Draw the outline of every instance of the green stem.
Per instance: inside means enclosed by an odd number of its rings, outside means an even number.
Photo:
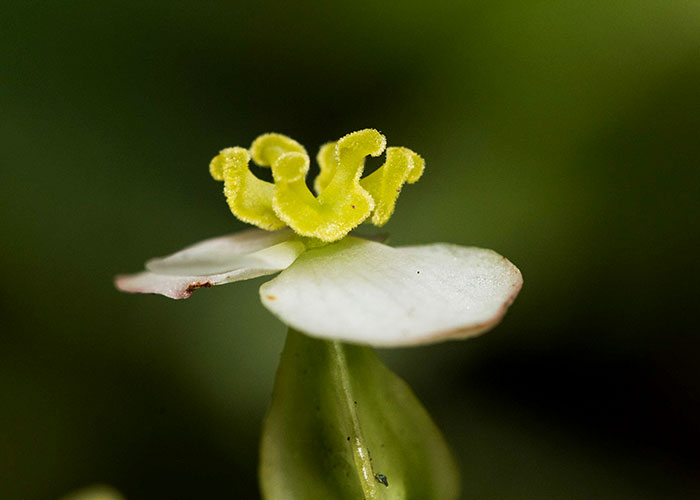
[[[353,436],[351,437],[353,445],[353,456],[365,500],[377,500],[379,496],[369,452],[366,446],[356,407],[357,402],[354,395],[343,344],[337,341],[331,341],[329,345],[331,352],[331,358],[336,366],[340,383],[340,395],[347,407],[347,411],[351,421]]]

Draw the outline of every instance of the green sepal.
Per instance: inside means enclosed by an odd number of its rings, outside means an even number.
[[[260,480],[264,500],[452,500],[458,498],[459,480],[456,465],[439,430],[407,384],[383,365],[371,348],[314,339],[290,329],[276,379],[272,402],[264,427],[261,448]]]

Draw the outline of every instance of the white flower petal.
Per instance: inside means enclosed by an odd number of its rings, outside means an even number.
[[[499,322],[522,286],[522,277],[518,269],[505,258],[490,250],[446,244],[393,248],[378,243],[348,237],[340,242],[324,247],[307,251],[291,266],[274,279],[262,285],[260,291],[262,303],[286,324],[309,335],[371,345],[379,347],[424,344],[474,335],[489,329]]]
[[[265,249],[289,240],[295,237],[294,233],[288,229],[276,231],[267,231],[254,228],[241,231],[233,234],[206,240],[193,245],[166,257],[151,259],[146,264],[146,269],[154,273],[179,276],[186,275],[208,275],[245,268],[255,264],[257,258],[265,259]],[[272,258],[276,258],[274,251]]]
[[[160,294],[177,299],[188,298],[194,289],[206,287],[273,274],[287,268],[305,249],[303,243],[294,239],[291,231],[270,232],[254,229],[236,234],[204,241],[168,257],[152,260],[147,265],[148,270],[137,274],[117,276],[114,282],[119,290],[135,293],[151,293]]]

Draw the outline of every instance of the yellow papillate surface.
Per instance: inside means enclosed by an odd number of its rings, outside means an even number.
[[[371,222],[379,226],[385,224],[393,213],[396,201],[404,183],[415,183],[423,173],[424,163],[420,156],[407,148],[393,147],[387,149],[386,162],[376,171],[362,180],[366,156],[380,156],[386,148],[386,138],[375,129],[364,129],[344,136],[336,142],[327,143],[321,147],[317,156],[320,172],[314,183],[316,197],[308,188],[306,178],[310,164],[309,156],[303,146],[289,137],[274,133],[261,135],[251,144],[250,151],[239,147],[225,149],[211,161],[210,170],[213,179],[224,181],[224,191],[231,211],[239,219],[267,230],[278,229],[287,225],[299,235],[327,242],[338,241],[371,216]],[[269,183],[258,178],[248,169],[251,156],[256,165],[271,167],[274,183]]]

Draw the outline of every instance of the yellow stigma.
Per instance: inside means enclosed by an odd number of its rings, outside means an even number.
[[[280,134],[265,134],[257,138],[248,150],[238,147],[224,149],[210,164],[210,172],[213,178],[224,182],[224,192],[232,213],[241,220],[268,230],[278,229],[287,225],[299,235],[318,239],[324,242],[333,242],[341,239],[370,216],[373,224],[380,226],[387,222],[393,213],[396,201],[404,183],[414,183],[421,177],[425,163],[419,155],[404,147],[391,147],[386,149],[386,162],[368,177],[362,178],[366,156],[380,156],[386,148],[386,138],[375,129],[365,129],[346,135],[336,142],[326,144],[321,147],[317,156],[320,172],[314,183],[317,197],[310,191],[306,183],[310,160],[303,146],[292,139]],[[258,179],[248,168],[251,157],[258,165],[271,168],[274,184]]]

